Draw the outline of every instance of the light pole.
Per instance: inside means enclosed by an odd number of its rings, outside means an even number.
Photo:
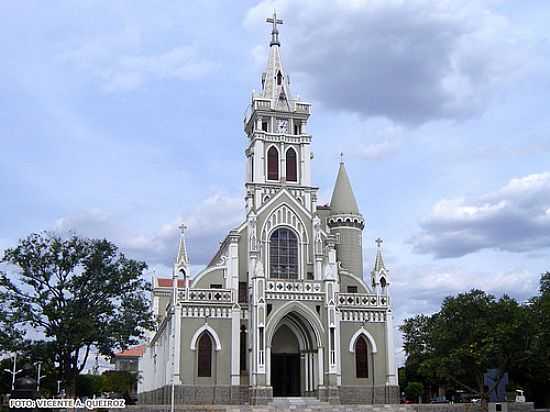
[[[13,356],[13,370],[8,369],[4,369],[4,371],[12,374],[12,381],[11,390],[14,391],[15,383],[15,378],[18,373],[22,372],[22,369],[18,370],[16,369],[16,365],[17,353],[14,353]]]
[[[41,380],[47,375],[41,375],[41,366],[43,362],[42,361],[38,361],[33,364],[36,366],[37,366],[37,392],[41,391],[40,390],[40,384]]]

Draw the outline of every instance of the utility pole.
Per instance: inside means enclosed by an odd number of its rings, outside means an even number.
[[[13,356],[13,370],[8,369],[4,369],[4,371],[12,374],[12,381],[11,390],[14,391],[15,383],[15,378],[18,373],[22,372],[22,369],[18,370],[16,368],[17,353],[14,353]]]

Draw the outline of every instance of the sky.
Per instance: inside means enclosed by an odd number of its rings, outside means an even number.
[[[532,0],[521,1],[336,0],[216,1],[159,2],[98,0],[48,3],[37,1],[0,3],[0,55],[0,250],[11,246],[30,233],[49,230],[111,239],[129,256],[147,261],[151,274],[170,276],[177,248],[178,223],[188,224],[188,247],[194,273],[204,267],[229,229],[244,219],[245,136],[242,121],[253,89],[258,90],[267,55],[271,28],[265,21],[275,7],[284,24],[280,27],[281,52],[293,93],[314,106],[308,127],[313,137],[313,181],[320,189],[320,203],[329,202],[341,151],[362,213],[365,218],[364,247],[365,275],[374,262],[376,237],[383,237],[385,261],[391,272],[391,289],[396,327],[407,317],[437,311],[444,297],[477,287],[499,296],[506,293],[522,302],[537,293],[539,274],[550,269],[550,58],[550,3]]]

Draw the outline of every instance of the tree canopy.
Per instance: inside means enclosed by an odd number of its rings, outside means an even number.
[[[530,391],[532,397],[539,398],[537,386],[550,383],[550,273],[546,273],[541,276],[540,287],[540,295],[533,298],[526,304],[521,304],[506,295],[498,299],[494,296],[480,290],[474,290],[444,299],[440,311],[432,315],[419,315],[405,320],[400,328],[403,333],[403,347],[407,356],[406,363],[406,376],[408,381],[417,380],[429,385],[448,385],[474,393],[486,400],[491,388],[485,387],[483,377],[488,369],[498,369],[500,378],[504,372],[510,373],[515,382],[519,382]]]
[[[49,345],[59,378],[74,384],[76,377],[85,368],[91,349],[105,356],[110,356],[116,348],[123,348],[137,343],[146,330],[154,327],[146,293],[152,286],[142,278],[147,265],[143,262],[129,259],[112,243],[103,239],[89,239],[73,236],[66,238],[50,233],[33,234],[22,240],[14,247],[5,250],[1,261],[8,269],[0,274],[0,300],[4,314],[0,319],[7,327],[0,337],[0,350],[14,350],[13,337],[21,337],[25,331],[31,330]]]

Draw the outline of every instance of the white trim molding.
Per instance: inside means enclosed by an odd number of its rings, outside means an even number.
[[[374,339],[370,333],[363,327],[360,328],[360,329],[356,331],[354,335],[351,337],[349,345],[349,351],[353,353],[355,352],[355,344],[360,335],[364,335],[370,343],[371,345],[372,353],[377,353],[377,347]]]
[[[214,341],[215,345],[215,349],[216,351],[220,351],[222,349],[221,344],[221,342],[218,335],[214,329],[210,326],[208,324],[204,324],[204,325],[197,329],[191,340],[190,349],[195,352],[198,339],[203,332],[206,331],[210,334]]]

